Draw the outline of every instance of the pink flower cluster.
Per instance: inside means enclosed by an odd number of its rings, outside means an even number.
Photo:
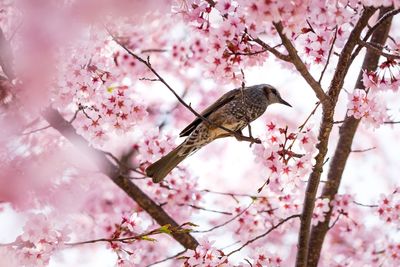
[[[357,12],[350,8],[344,8],[350,3],[343,1],[332,2],[327,3],[316,0],[308,4],[314,6],[308,10],[307,24],[300,30],[293,34],[297,36],[294,41],[301,47],[300,51],[305,60],[306,63],[318,65],[319,64],[325,64],[329,55],[329,51],[333,45],[334,51],[342,48],[350,32],[351,24],[358,17]]]
[[[262,233],[269,229],[281,221],[281,220],[293,215],[301,213],[301,204],[297,197],[290,194],[280,194],[272,192],[268,192],[268,197],[260,197],[256,199],[249,205],[242,205],[234,207],[233,212],[236,216],[240,214],[240,216],[229,227],[234,233],[237,238],[242,241],[253,238],[253,237]],[[277,230],[281,233],[285,233],[286,230],[292,226],[288,221]]]
[[[218,1],[214,7],[210,7],[208,4],[197,1],[186,1],[189,2],[176,11],[183,14],[184,18],[193,24],[200,34],[199,38],[195,38],[192,43],[187,48],[183,45],[173,47],[173,56],[180,58],[184,65],[188,65],[188,60],[193,58],[199,63],[204,63],[206,67],[206,71],[212,78],[220,83],[233,82],[240,83],[243,79],[241,72],[241,68],[246,65],[250,66],[262,63],[267,55],[260,46],[251,42],[251,34],[256,31],[256,23],[247,23],[246,18],[240,9],[237,8],[238,4],[234,1]]]
[[[332,217],[334,218],[340,215],[340,214],[347,215],[351,206],[351,205],[353,202],[353,196],[349,194],[336,194],[334,199],[331,201],[332,211]]]
[[[186,267],[193,267],[197,266],[210,267],[227,266],[228,259],[221,250],[219,250],[213,247],[214,241],[202,240],[199,246],[194,250],[192,250],[185,254],[186,258],[184,265]]]
[[[196,65],[195,63],[201,62],[207,55],[207,48],[204,40],[200,38],[196,38],[191,42],[178,43],[172,46],[172,57],[175,63],[180,62],[181,65],[185,67],[192,67]]]
[[[395,192],[389,195],[382,195],[378,203],[377,212],[379,216],[380,219],[389,224],[393,224],[398,226],[400,223],[400,195],[398,191],[396,190]]]
[[[387,121],[388,117],[387,111],[383,101],[380,101],[379,95],[371,93],[367,91],[359,89],[355,89],[353,93],[349,94],[348,111],[348,116],[352,116],[358,119],[363,119],[367,124],[377,128],[386,121]]]
[[[197,178],[195,178],[185,169],[178,167],[171,172],[161,184],[155,184],[149,179],[139,181],[147,194],[155,201],[163,205],[163,208],[172,216],[177,220],[182,221],[186,221],[190,220],[191,216],[194,211],[198,211],[190,207],[192,205],[197,206],[202,200],[201,194],[198,190]],[[180,205],[183,208],[175,208]]]
[[[287,187],[289,183],[294,187],[301,187],[301,180],[311,169],[311,159],[315,150],[315,143],[316,137],[314,133],[311,129],[307,129],[298,133],[292,132],[286,127],[280,127],[272,121],[266,124],[267,130],[267,137],[263,139],[263,146],[256,146],[253,151],[256,156],[256,161],[262,164],[266,170],[266,177],[269,181],[268,188],[275,192],[281,192],[283,183]]]
[[[239,206],[234,209],[235,214],[241,214],[240,216],[231,227],[236,235],[242,239],[246,238],[246,239],[258,234],[265,230],[265,228],[270,226],[276,218],[276,208],[272,207],[272,206],[268,198],[260,198],[255,200],[253,204],[249,208],[245,206]]]
[[[255,249],[251,256],[249,257],[249,261],[252,265],[253,266],[258,267],[262,267],[266,266],[271,267],[278,267],[283,266],[283,259],[275,253],[268,252],[263,249]]]
[[[163,135],[158,132],[158,130],[150,130],[152,131],[147,131],[143,133],[142,139],[140,143],[138,144],[139,160],[142,164],[148,162],[153,162],[157,160],[171,151],[175,147],[174,140],[171,135]]]
[[[327,198],[320,198],[316,200],[314,209],[312,217],[312,225],[317,225],[321,222],[324,222],[325,220],[326,213],[328,212],[330,208],[329,205],[329,199]]]
[[[109,237],[111,239],[120,239],[132,237],[137,236],[144,233],[147,229],[144,222],[143,218],[140,217],[141,214],[134,212],[130,215],[126,215],[126,214],[122,216],[122,222],[113,226],[113,230]],[[122,242],[116,241],[114,242],[110,242],[109,248],[116,253],[117,257],[117,266],[131,266],[140,262],[142,252],[140,246],[136,246],[136,243],[131,243],[135,241],[140,243],[140,240],[133,239],[126,242]]]
[[[364,71],[363,76],[363,83],[365,87],[375,91],[378,90],[384,91],[389,90],[396,92],[399,88],[400,84],[400,71],[399,62],[393,59],[387,59],[381,63],[376,71]]]
[[[23,228],[23,232],[10,247],[10,253],[15,253],[20,262],[21,266],[40,266],[48,264],[51,256],[58,250],[64,246],[64,242],[69,241],[69,231],[66,227],[58,228],[50,219],[50,218],[43,214],[32,214],[27,218],[27,222]]]
[[[398,266],[400,263],[400,244],[399,242],[397,243],[392,243],[388,244],[385,250],[384,249],[384,254],[388,260],[388,264],[389,264],[392,266]]]

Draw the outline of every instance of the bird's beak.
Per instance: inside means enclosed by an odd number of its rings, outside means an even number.
[[[281,98],[280,99],[280,103],[284,105],[286,105],[290,107],[292,107],[290,104]]]

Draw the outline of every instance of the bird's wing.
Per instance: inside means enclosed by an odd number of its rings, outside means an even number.
[[[202,116],[206,118],[211,114],[229,102],[237,96],[241,89],[237,88],[228,92],[223,95],[211,105],[205,109],[205,110],[200,113]],[[181,137],[190,135],[190,134],[202,121],[202,119],[197,117],[194,121],[189,124],[186,128],[181,131],[180,136]]]

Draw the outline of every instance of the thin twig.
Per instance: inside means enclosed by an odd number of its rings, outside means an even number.
[[[141,171],[136,168],[130,168],[129,170],[137,173],[147,177],[146,173],[145,173]]]
[[[77,117],[78,113],[82,110],[81,105],[79,105],[78,109],[75,111],[73,116],[68,122],[71,124],[74,120],[75,122],[75,120]]]
[[[363,149],[351,150],[352,153],[360,153],[370,151],[376,149],[376,147],[370,147],[372,148]]]
[[[240,247],[239,248],[232,251],[225,255],[228,257],[235,253],[239,251],[248,245],[261,238],[264,237],[283,224],[288,221],[294,218],[300,218],[301,215],[299,214],[294,214],[296,215],[292,215],[282,220],[277,224],[273,226],[264,233],[257,236],[252,239],[249,240]]]
[[[215,194],[228,196],[232,197],[249,197],[253,199],[264,198],[263,196],[258,196],[249,194],[241,193],[233,193],[225,192],[215,191],[207,189],[202,189],[204,190],[200,190],[200,192],[203,192]],[[235,198],[234,199],[237,201],[237,199]]]
[[[317,102],[314,108],[305,120],[298,128],[298,133],[301,133],[307,123],[310,119],[315,113],[317,109],[321,103],[322,102]],[[295,138],[286,150],[288,150],[290,151],[294,144],[296,140]]]
[[[176,103],[174,106],[164,113],[164,116],[168,115],[178,108],[179,107],[179,103]],[[160,124],[158,127],[161,132],[162,127],[163,129],[167,122],[167,119],[164,119]],[[188,92],[188,88],[186,87],[180,97],[183,99],[184,99]]]
[[[247,56],[251,56],[261,54],[266,52],[269,51],[265,49],[265,50],[256,51],[252,52],[229,52],[226,54],[231,55],[237,56],[238,55]]]
[[[232,215],[232,213],[230,212],[220,211],[212,209],[210,209],[198,206],[191,204],[178,204],[178,206],[187,206],[192,208],[195,209],[206,211],[210,212],[217,213],[225,215]]]
[[[336,41],[338,29],[338,27],[336,24],[335,29],[336,27],[334,37],[332,41],[332,42],[328,55],[327,61],[320,75],[320,77],[318,81],[319,84],[321,84],[322,79],[329,64],[331,56],[333,51],[334,45]]]
[[[373,208],[380,207],[378,205],[374,205],[370,204],[372,205],[367,204],[363,204],[354,200],[353,203],[359,206]]]
[[[167,261],[174,259],[183,254],[186,253],[187,249],[186,249],[182,251],[177,253],[177,254],[171,256],[161,260],[157,261],[146,266],[147,267],[153,266]]]
[[[115,161],[115,163],[121,167],[121,163],[119,159],[110,152],[106,151],[102,151],[103,153],[111,158]]]
[[[332,225],[329,226],[328,229],[329,230],[333,228],[339,220],[341,215],[343,215],[342,211],[341,213],[340,211],[338,215],[336,218],[333,222]]]
[[[384,124],[400,124],[400,121],[385,121]]]
[[[146,176],[139,177],[129,176],[124,176],[127,178],[131,180],[139,180],[148,179],[148,177]]]
[[[158,228],[139,235],[121,238],[102,238],[84,241],[78,242],[64,243],[64,245],[71,246],[81,245],[86,244],[91,244],[101,242],[120,242],[124,243],[131,242],[135,240],[142,240],[144,237],[153,235],[157,235],[163,233],[165,233],[160,230],[160,228]]]
[[[51,128],[51,127],[52,126],[48,125],[37,129],[22,133],[20,134],[23,135],[28,135],[42,131],[46,129]]]
[[[152,53],[156,52],[159,53],[166,52],[169,50],[163,49],[145,49],[140,52],[142,53]]]
[[[239,213],[230,219],[222,223],[207,230],[196,230],[191,232],[194,233],[203,233],[210,232],[214,230],[222,227],[228,224],[233,221],[239,217],[251,207],[254,203],[254,201],[252,201],[248,206]]]
[[[373,51],[373,52],[385,57],[389,59],[400,59],[400,55],[390,54],[383,51],[382,48],[379,48],[368,42],[362,41],[364,40],[359,40],[359,44],[364,47]]]
[[[146,81],[157,82],[161,81],[159,79],[155,79],[143,77],[144,78],[139,78],[140,81]]]

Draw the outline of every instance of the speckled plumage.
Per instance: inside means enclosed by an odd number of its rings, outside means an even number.
[[[233,131],[240,131],[245,128],[248,124],[262,115],[269,104],[278,103],[289,104],[282,99],[276,89],[269,85],[263,84],[243,88],[238,88],[230,91],[225,94],[200,114],[209,119],[213,124],[209,123],[197,118],[182,131],[180,137],[188,136],[184,142],[168,154],[156,162],[149,166],[146,170],[147,175],[153,178],[153,182],[159,182],[178,164],[185,158],[207,144],[218,138],[230,136],[232,135],[225,130],[218,127],[219,125]]]
[[[216,125],[220,125],[232,131],[239,131],[245,128],[248,124],[256,119],[264,113],[268,105],[268,101],[263,91],[258,87],[250,87],[242,91],[241,89],[235,89],[235,95],[233,99],[211,114],[208,119],[215,124],[214,126],[206,122],[202,122],[198,125],[184,142],[183,147],[187,149],[181,149],[178,154],[180,156],[186,156],[196,151],[203,146],[216,139],[228,134],[225,130],[217,127]]]

